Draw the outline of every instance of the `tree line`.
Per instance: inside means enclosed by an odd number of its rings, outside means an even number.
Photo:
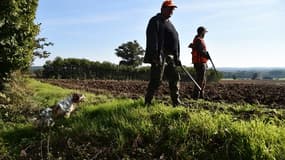
[[[56,57],[53,61],[48,61],[44,64],[42,69],[34,71],[37,78],[43,78],[66,79],[100,79],[107,80],[105,79],[120,80],[148,80],[149,76],[150,66],[141,67],[137,67],[125,65],[119,65],[108,62],[104,62],[92,61],[85,59],[68,58],[64,59],[60,57]],[[222,74],[219,72],[217,76],[213,69],[209,69],[207,76],[209,81],[217,81],[222,78]],[[179,68],[179,72],[181,73],[181,77],[182,81],[188,81],[190,80],[187,76],[183,71],[183,70]],[[194,74],[194,69],[191,67],[185,67],[193,76]]]
[[[245,70],[231,71],[222,71],[223,77],[227,79],[249,79],[256,80],[265,79],[265,80],[280,79],[285,78],[285,69],[263,69],[253,70],[249,70],[243,69]]]

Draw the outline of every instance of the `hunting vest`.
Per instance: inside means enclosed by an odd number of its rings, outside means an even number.
[[[207,63],[208,59],[201,55],[201,53],[199,53],[196,47],[193,47],[192,50],[192,62],[193,64],[198,63]],[[200,41],[202,45],[204,51],[208,50],[206,49],[206,45],[204,39],[199,37],[200,36],[196,36],[193,41],[194,46],[196,45],[198,41]]]

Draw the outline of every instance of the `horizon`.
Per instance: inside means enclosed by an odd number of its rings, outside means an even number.
[[[181,50],[181,60],[184,65],[192,67],[190,49],[186,47],[192,40],[196,33],[196,28],[201,25],[205,26],[209,31],[205,37],[206,45],[217,68],[228,67],[271,67],[285,67],[285,58],[284,51],[285,33],[283,30],[285,23],[283,19],[285,16],[285,2],[281,0],[203,0],[205,1],[193,0],[191,2],[184,0],[174,0],[178,7],[170,19],[179,33]],[[119,63],[120,58],[115,55],[115,49],[120,45],[129,41],[137,40],[141,46],[145,49],[145,32],[147,24],[150,18],[160,11],[161,1],[151,1],[137,0],[120,2],[107,0],[98,5],[97,0],[87,0],[79,4],[74,0],[62,0],[60,1],[50,0],[48,1],[39,1],[36,22],[41,23],[41,31],[39,37],[46,37],[48,41],[54,42],[54,46],[45,48],[52,53],[48,59],[36,59],[33,65],[35,66],[44,64],[46,60],[53,60],[58,56],[64,58],[84,58],[89,60],[102,62],[107,61],[115,64]],[[210,68],[211,63],[207,62]]]
[[[256,69],[259,70],[279,70],[277,69],[285,70],[285,67],[218,67],[215,69],[220,70],[218,69],[223,70],[228,70],[232,69],[236,70],[241,69],[252,70],[250,69],[254,70]],[[36,67],[43,67],[43,65],[39,66],[32,65],[31,68]],[[194,67],[192,66],[186,66],[189,67]],[[149,65],[148,65],[149,67],[151,66]],[[115,64],[114,62],[113,64]],[[118,65],[117,63],[116,65]],[[211,66],[210,68],[212,68]]]

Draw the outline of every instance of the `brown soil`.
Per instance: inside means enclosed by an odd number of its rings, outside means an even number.
[[[205,92],[205,99],[211,101],[215,101],[233,103],[240,103],[261,104],[276,108],[285,107],[285,81],[261,81],[242,80],[238,81],[222,81],[218,83],[213,83],[207,84]],[[42,80],[42,81],[66,88],[76,89],[81,90],[85,90],[94,93],[99,94],[110,93],[115,96],[122,97],[134,98],[143,97],[145,93],[147,87],[148,81],[126,81],[104,80],[50,80]],[[180,93],[182,99],[190,99],[194,86],[192,82],[181,82],[181,88]],[[161,99],[166,96],[169,96],[169,91],[168,87],[167,82],[163,82],[159,90],[156,95],[156,98]]]

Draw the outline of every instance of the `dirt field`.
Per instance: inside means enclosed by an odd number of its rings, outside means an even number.
[[[285,81],[264,81],[238,80],[240,81],[232,80],[227,80],[217,83],[213,83],[207,84],[205,95],[207,100],[214,101],[221,101],[231,103],[239,103],[262,104],[272,108],[285,108]],[[136,98],[144,96],[147,87],[148,81],[124,81],[102,80],[41,80],[46,82],[66,88],[85,90],[94,93],[110,93],[115,96],[121,97]],[[191,94],[194,86],[192,82],[181,82],[181,99],[191,98]],[[163,82],[155,98],[162,99],[166,97],[164,96],[169,96],[169,92],[167,82]]]

